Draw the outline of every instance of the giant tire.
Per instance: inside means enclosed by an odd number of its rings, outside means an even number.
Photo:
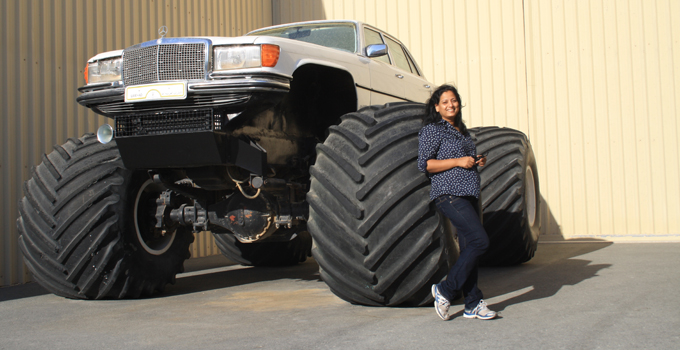
[[[488,152],[486,166],[480,167],[482,208],[484,226],[490,238],[490,248],[481,259],[481,265],[499,266],[519,264],[530,260],[536,251],[540,226],[540,194],[536,162],[531,145],[526,135],[519,131],[507,128],[489,127],[469,129],[477,147],[477,153],[484,154]]]
[[[312,240],[310,234],[306,231],[299,231],[292,240],[286,241],[269,241],[250,243],[242,243],[236,239],[234,235],[230,233],[213,233],[216,244],[224,256],[233,261],[240,264],[250,266],[280,266],[293,265],[305,261],[311,253]]]
[[[317,159],[310,169],[311,183],[307,198],[310,205],[308,228],[314,240],[313,255],[320,267],[320,275],[337,296],[352,303],[379,306],[409,305],[420,306],[432,301],[430,285],[442,281],[459,254],[450,223],[438,213],[433,203],[429,200],[430,180],[417,169],[418,133],[422,126],[420,116],[424,110],[423,104],[400,103],[376,107],[366,107],[357,112],[344,115],[339,126],[332,126],[327,140],[317,146]]]
[[[24,185],[24,198],[20,201],[18,218],[19,242],[26,264],[37,281],[49,291],[65,297],[81,299],[124,298],[145,296],[162,291],[167,283],[174,283],[175,275],[183,269],[183,261],[190,256],[188,248],[194,237],[186,228],[181,227],[158,239],[149,239],[144,228],[144,223],[152,223],[156,205],[153,199],[161,189],[149,179],[145,171],[131,171],[124,168],[115,141],[103,146],[92,133],[78,139],[71,139],[42,158],[42,163],[33,169],[32,176]],[[147,201],[151,201],[152,207],[147,207]]]

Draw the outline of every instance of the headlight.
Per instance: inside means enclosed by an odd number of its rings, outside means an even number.
[[[230,46],[216,46],[214,49],[214,70],[218,71],[242,68],[267,67],[274,67],[278,61],[279,53],[279,47],[275,45],[268,45],[252,45]]]
[[[110,59],[106,59],[88,63],[85,73],[86,83],[89,84],[104,82],[113,82],[122,80],[121,72],[122,70],[122,58],[118,58]]]

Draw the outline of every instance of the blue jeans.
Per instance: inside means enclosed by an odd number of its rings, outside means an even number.
[[[451,195],[443,195],[435,199],[435,203],[440,212],[448,218],[456,229],[460,248],[460,256],[447,275],[447,279],[439,284],[441,294],[449,300],[453,299],[458,291],[462,291],[465,299],[465,309],[474,309],[483,297],[481,290],[477,287],[478,275],[478,264],[480,256],[489,248],[488,236],[479,218],[477,202],[477,197],[459,197]]]

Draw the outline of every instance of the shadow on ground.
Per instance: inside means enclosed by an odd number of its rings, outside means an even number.
[[[0,302],[25,298],[28,298],[42,295],[51,294],[49,292],[37,283],[33,282],[15,286],[7,287],[0,288]]]
[[[581,259],[577,257],[611,246],[612,242],[595,241],[591,242],[540,244],[535,257],[527,263],[508,267],[480,267],[480,286],[486,300],[494,298],[503,300],[490,303],[489,308],[495,311],[502,311],[511,305],[554,296],[562,287],[574,285],[586,280],[597,276],[600,270],[609,268],[612,264],[592,264],[591,260]],[[456,317],[462,315],[462,310],[452,316]],[[464,300],[460,299],[453,304],[462,304]]]
[[[299,265],[283,267],[247,267],[233,264],[220,255],[215,257],[201,258],[189,260],[185,263],[187,273],[178,275],[175,285],[167,285],[163,293],[152,296],[151,298],[159,298],[226,288],[259,282],[272,281],[282,279],[290,279],[312,281],[320,281],[318,270],[318,266],[312,258]],[[0,288],[0,302],[49,294],[51,293],[35,282],[16,286]]]
[[[218,268],[195,272],[184,276],[178,276],[176,284],[167,286],[164,293],[155,297],[166,297],[232,287],[237,286],[260,282],[271,281],[282,279],[287,279],[309,281],[320,281],[318,264],[310,258],[305,262],[298,265],[282,267],[248,267],[235,265],[224,268]]]
[[[535,257],[527,263],[509,267],[480,267],[480,284],[486,299],[507,296],[503,300],[490,305],[491,310],[501,311],[511,305],[533,300],[545,298],[555,295],[563,286],[574,285],[597,275],[598,271],[610,267],[610,264],[601,264],[591,265],[592,261],[576,257],[608,247],[613,243],[595,241],[591,243],[570,243],[540,244]],[[261,282],[288,279],[307,281],[320,281],[317,263],[311,258],[299,265],[284,267],[246,267],[220,262],[215,266],[188,268],[189,273],[179,275],[175,284],[167,286],[164,293],[154,296],[154,299],[220,289]],[[0,302],[10,300],[49,294],[46,290],[36,283],[30,283],[24,285],[0,289]],[[462,298],[453,303],[462,304]]]

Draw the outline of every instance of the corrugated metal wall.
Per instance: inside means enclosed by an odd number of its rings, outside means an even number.
[[[367,22],[395,35],[408,46],[430,80],[436,84],[454,83],[459,87],[465,104],[464,117],[469,126],[505,126],[521,130],[529,135],[537,156],[543,201],[543,234],[567,238],[599,238],[617,240],[680,240],[680,157],[678,140],[680,129],[680,2],[672,0],[518,0],[514,1],[492,0],[377,0],[359,1],[325,0],[323,6],[327,19],[354,19]],[[281,22],[314,19],[307,13],[295,12],[304,1],[281,1],[280,6],[288,9]]]
[[[77,87],[84,85],[83,71],[86,61],[97,53],[122,48],[159,37],[158,28],[165,24],[169,29],[168,36],[191,36],[196,35],[235,36],[272,24],[272,0],[166,0],[58,0],[1,0],[0,5],[0,89],[0,109],[2,116],[0,135],[1,154],[0,173],[0,286],[25,282],[30,279],[28,271],[24,268],[16,238],[17,203],[22,196],[22,184],[30,175],[31,167],[41,162],[41,154],[50,152],[54,144],[62,144],[70,137],[77,137],[87,132],[94,132],[106,120],[76,103]],[[219,254],[210,233],[200,233],[191,248],[193,257]]]
[[[316,19],[354,19],[364,21],[392,33],[406,43],[432,83],[455,83],[463,93],[465,119],[469,126],[494,125],[513,127],[528,133],[537,156],[543,201],[543,233],[567,238],[586,237],[620,240],[680,240],[680,121],[680,2],[672,0],[512,0],[279,0],[235,1],[202,0],[32,1],[8,0],[0,2],[0,80],[2,117],[0,179],[0,286],[28,280],[16,244],[15,219],[23,181],[29,176],[30,167],[40,162],[40,155],[73,136],[94,131],[104,120],[75,103],[85,61],[96,53],[121,48],[158,37],[157,28],[163,24],[170,28],[169,36],[198,35],[238,35],[265,25]],[[195,257],[218,253],[210,235],[200,234],[191,251]]]
[[[528,101],[532,141],[538,154],[542,190],[551,214],[546,230],[569,236],[618,239],[668,239],[677,241],[680,234],[680,155],[679,150],[680,122],[680,2],[673,0],[645,1],[641,0],[613,1],[526,1]]]

